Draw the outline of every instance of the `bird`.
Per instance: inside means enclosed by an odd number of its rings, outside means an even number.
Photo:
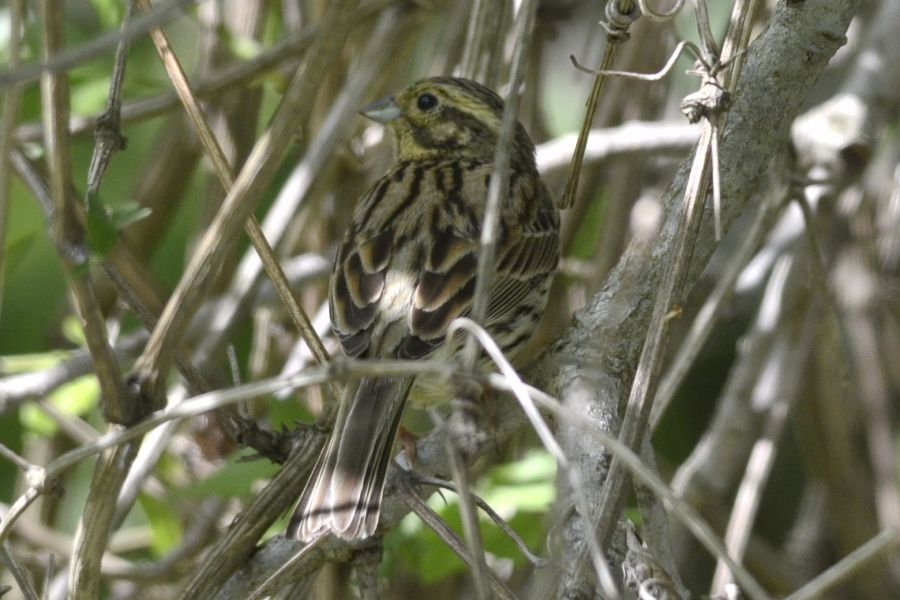
[[[463,346],[459,335],[448,339],[448,328],[455,318],[468,315],[472,309],[482,226],[505,102],[493,90],[470,79],[434,76],[415,83],[392,96],[370,104],[359,113],[386,126],[393,136],[397,162],[357,201],[350,224],[338,249],[329,282],[329,305],[332,328],[346,356],[361,359],[453,359]],[[453,397],[449,385],[435,377],[368,376],[347,387],[340,402],[336,422],[289,522],[286,537],[307,542],[329,533],[347,541],[359,541],[376,535],[387,471],[405,405],[432,406]],[[546,306],[549,287],[560,258],[559,211],[536,168],[534,145],[524,127],[516,121],[510,153],[508,188],[502,197],[498,247],[483,325],[511,360],[530,337]]]

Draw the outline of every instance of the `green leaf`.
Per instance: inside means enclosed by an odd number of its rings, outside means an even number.
[[[140,205],[135,202],[128,202],[114,207],[110,211],[110,218],[116,230],[121,230],[130,225],[147,217],[152,213],[152,209]]]
[[[87,237],[88,245],[92,252],[101,257],[107,256],[118,241],[119,233],[122,229],[148,216],[153,211],[134,202],[128,202],[108,208],[98,197],[88,197],[86,202],[87,224]]]
[[[492,482],[517,483],[524,483],[553,480],[556,473],[556,461],[545,451],[534,450],[526,454],[520,459],[514,462],[497,466],[492,469],[488,475],[488,480]]]
[[[493,468],[481,481],[477,493],[509,523],[531,549],[540,548],[542,540],[546,538],[546,524],[538,516],[546,511],[555,496],[555,462],[549,454],[543,451],[532,451],[518,461]],[[396,530],[388,534],[385,540],[387,569],[401,568],[414,572],[424,584],[435,583],[468,569],[430,529],[426,528],[415,515],[407,515]],[[486,551],[494,556],[512,559],[515,565],[523,566],[526,560],[515,545],[483,512],[479,512],[483,540]],[[446,491],[429,498],[428,503],[453,530],[462,535],[457,495]]]
[[[424,584],[428,584],[438,582],[466,569],[465,565],[431,529],[424,527],[416,515],[410,514],[405,517],[398,528],[387,534],[384,541],[386,552],[385,568],[391,570],[401,566],[406,570],[414,572]],[[461,529],[457,510],[453,510],[441,515],[458,534]],[[453,499],[455,505],[455,495]]]
[[[545,451],[532,451],[517,461],[496,467],[488,474],[482,495],[485,501],[501,515],[510,518],[521,511],[540,512],[548,509],[555,497],[555,484],[556,464],[553,458]]]
[[[71,353],[64,351],[51,351],[51,352],[28,354],[21,354],[4,356],[0,356],[0,372],[7,374],[21,373],[48,369],[54,366],[62,360],[69,357]]]
[[[80,319],[73,315],[69,315],[63,319],[61,326],[61,332],[67,341],[79,347],[86,347],[86,340],[83,328]]]
[[[94,375],[88,375],[76,379],[69,383],[61,386],[48,397],[49,402],[63,413],[75,416],[82,416],[86,414],[96,406],[100,395],[99,383]],[[38,404],[28,403],[21,407],[19,413],[21,423],[25,428],[43,436],[50,436],[56,433],[57,427],[56,423]]]
[[[279,466],[263,459],[244,462],[239,462],[241,457],[235,457],[208,478],[195,482],[176,492],[176,496],[188,498],[206,498],[210,496],[217,496],[227,498],[246,496],[250,495],[255,482],[268,479],[277,472]]]
[[[10,278],[15,275],[24,262],[23,259],[27,252],[37,240],[38,236],[38,231],[32,231],[24,234],[13,240],[9,240],[6,245],[6,257],[5,261],[7,270],[6,277]]]
[[[164,555],[176,547],[181,542],[183,531],[181,523],[171,506],[148,495],[141,493],[138,499],[141,506],[147,516],[151,529],[151,549],[157,557]]]
[[[49,437],[55,434],[57,429],[56,423],[45,412],[41,407],[31,403],[29,403],[22,406],[19,410],[19,415],[20,421],[23,427],[43,437]]]
[[[88,198],[86,207],[87,217],[87,239],[88,245],[92,252],[101,257],[106,257],[116,244],[118,237],[118,231],[114,224],[113,220],[100,200]]]
[[[249,60],[257,56],[262,50],[261,44],[251,38],[243,36],[235,35],[230,32],[223,32],[223,37],[226,43],[236,58],[242,60]]]
[[[81,80],[72,86],[71,99],[71,110],[74,115],[86,116],[94,114],[101,111],[105,108],[109,92],[110,80],[108,76],[101,76],[85,80]]]
[[[118,28],[124,17],[124,3],[119,0],[91,0],[91,3],[97,15],[98,19],[104,28]]]
[[[602,230],[603,222],[606,216],[606,211],[609,204],[602,194],[597,194],[595,201],[589,203],[587,210],[580,220],[569,254],[573,257],[587,260],[593,256]]]
[[[540,512],[548,509],[555,498],[555,488],[552,481],[533,484],[525,484],[505,486],[497,486],[491,489],[484,497],[485,501],[496,511],[502,515],[507,514],[511,516],[521,511]]]

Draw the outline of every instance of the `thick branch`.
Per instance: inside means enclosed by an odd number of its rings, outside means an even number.
[[[780,4],[767,31],[756,40],[749,51],[720,148],[723,194],[726,200],[722,216],[724,225],[730,225],[742,211],[771,157],[771,149],[782,143],[803,99],[831,56],[845,40],[844,34],[857,5],[856,0],[819,0],[806,2]],[[620,406],[629,387],[650,317],[651,301],[660,280],[663,259],[671,249],[679,215],[675,208],[683,193],[687,172],[687,160],[663,199],[667,212],[660,233],[649,250],[636,242],[629,247],[604,287],[575,318],[574,325],[535,369],[535,374],[545,389],[609,431],[617,430]],[[578,433],[563,427],[559,433],[570,456],[580,462],[585,484],[598,491],[606,480],[605,453]],[[693,260],[687,282],[691,286],[716,247],[711,226],[702,227],[693,251]],[[584,541],[576,518],[563,531],[564,548],[563,565],[570,552],[579,553]]]

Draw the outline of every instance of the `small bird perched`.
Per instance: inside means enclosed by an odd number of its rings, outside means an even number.
[[[461,345],[459,339],[447,341],[447,328],[455,318],[469,314],[473,301],[482,221],[503,112],[503,102],[497,94],[476,82],[459,78],[437,77],[420,81],[396,95],[365,107],[360,114],[388,126],[396,139],[397,162],[359,201],[334,263],[329,292],[331,322],[345,353],[352,358],[451,358]],[[369,377],[347,387],[329,440],[302,495],[286,535],[306,542],[327,530],[347,541],[373,536],[378,523],[386,473],[406,399],[424,406],[448,399],[453,391],[433,377]],[[531,335],[544,310],[551,279],[559,258],[559,214],[537,171],[533,143],[522,125],[516,122],[510,165],[508,190],[502,201],[498,249],[484,326],[511,359]]]

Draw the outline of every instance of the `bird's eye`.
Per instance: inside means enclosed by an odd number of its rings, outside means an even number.
[[[432,94],[427,92],[418,96],[417,101],[417,106],[420,110],[425,111],[431,110],[433,108],[438,105],[438,99]]]

